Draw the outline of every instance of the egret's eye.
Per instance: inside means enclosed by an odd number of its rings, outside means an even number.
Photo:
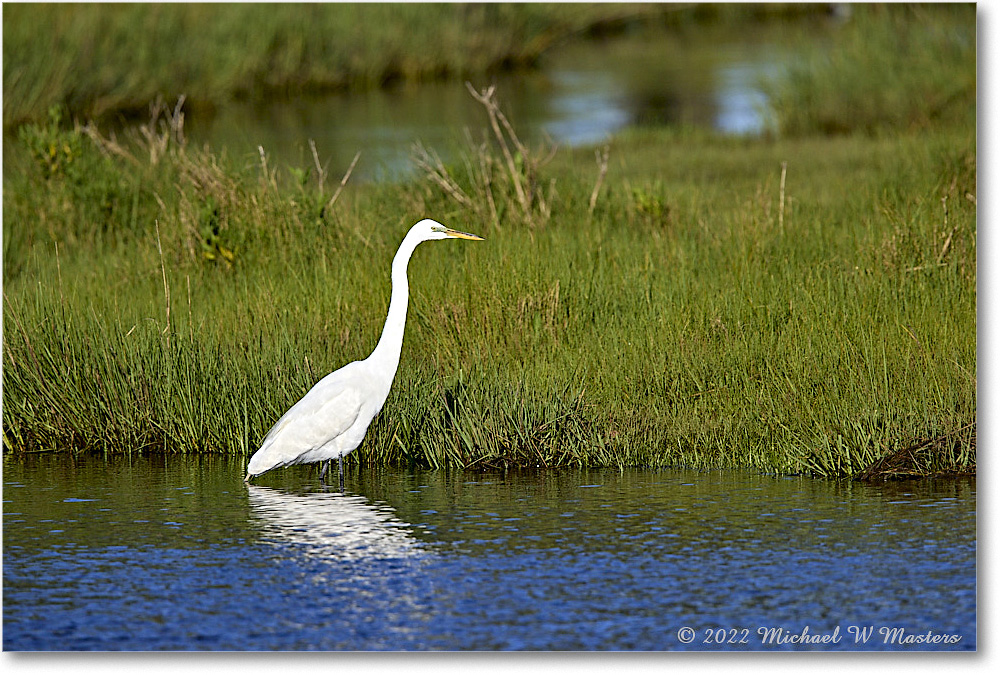
[[[432,225],[431,230],[435,232],[446,232],[447,230],[448,229],[442,226],[433,226]]]

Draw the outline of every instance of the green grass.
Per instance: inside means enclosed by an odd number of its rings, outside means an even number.
[[[851,19],[832,32],[829,41],[802,46],[803,56],[792,64],[786,77],[768,84],[781,134],[844,133],[859,130],[876,133],[901,129],[920,130],[941,122],[975,124],[976,108],[976,6],[972,4],[900,4],[853,4]]]
[[[369,353],[379,334],[389,298],[388,266],[405,229],[425,215],[487,237],[486,243],[438,242],[421,246],[410,265],[411,301],[402,361],[390,398],[352,462],[493,468],[571,465],[731,467],[852,476],[907,455],[917,472],[974,470],[976,434],[976,145],[973,68],[966,43],[975,13],[968,7],[855,8],[856,18],[831,34],[832,58],[805,58],[776,99],[780,134],[761,139],[728,139],[690,130],[636,128],[610,141],[605,174],[591,149],[558,152],[552,161],[506,134],[510,157],[495,143],[464,149],[449,166],[425,155],[423,174],[403,184],[349,185],[332,204],[335,184],[321,185],[307,167],[246,167],[210,150],[184,146],[181,120],[167,111],[128,138],[112,140],[65,120],[72,114],[126,109],[180,86],[197,102],[205,79],[187,78],[185,63],[210,64],[226,97],[269,87],[293,89],[321,81],[313,61],[286,61],[289,35],[301,35],[301,53],[315,53],[299,12],[256,13],[250,8],[193,7],[49,8],[52,30],[38,37],[40,52],[65,53],[45,40],[70,41],[99,66],[81,75],[55,57],[51,73],[17,49],[29,8],[5,6],[5,119],[28,119],[4,153],[3,439],[6,452],[66,451],[219,453],[248,456],[277,417],[325,373]],[[212,50],[191,37],[191,59],[166,70],[153,55],[138,55],[133,76],[114,71],[108,50],[138,25],[173,37],[209,24],[225,38]],[[507,36],[525,54],[526,35],[554,35],[551,8],[440,8],[436,12],[465,12],[461,21],[521,27]],[[233,30],[257,30],[269,47],[226,61]],[[411,62],[380,43],[372,44],[372,80],[385,79],[386,64]],[[310,8],[310,24],[336,23],[337,13],[384,10]],[[462,48],[445,38],[414,73]],[[498,51],[483,46],[481,63],[456,68],[489,68]],[[921,66],[921,77],[898,74],[907,59]],[[237,12],[216,25],[203,19],[213,11]]]
[[[407,227],[423,215],[488,237],[485,243],[437,242],[421,246],[411,263],[411,304],[402,361],[390,399],[352,462],[466,467],[683,465],[853,476],[890,451],[933,440],[927,467],[953,470],[974,466],[976,398],[976,213],[975,134],[961,126],[892,137],[802,138],[763,142],[648,129],[625,133],[610,144],[609,168],[592,212],[589,202],[598,173],[592,150],[561,153],[549,165],[534,164],[530,152],[517,167],[550,188],[546,210],[522,210],[500,154],[487,154],[496,169],[489,187],[465,172],[479,163],[460,159],[444,170],[479,203],[489,189],[500,215],[495,221],[423,178],[400,185],[349,186],[332,208],[324,207],[332,191],[298,170],[279,180],[256,169],[239,169],[209,151],[184,147],[164,120],[155,140],[116,144],[53,123],[26,127],[21,142],[34,149],[34,164],[4,180],[4,442],[7,450],[72,449],[123,453],[153,450],[249,454],[278,416],[326,372],[368,354],[377,339],[388,301],[388,264]]]

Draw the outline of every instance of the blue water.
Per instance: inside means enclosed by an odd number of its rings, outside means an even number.
[[[110,462],[44,457],[4,461],[4,650],[12,650],[873,650],[976,649],[975,479],[956,479],[876,485],[731,473],[680,471],[544,471],[503,475],[454,472],[352,472],[343,495],[322,486],[308,466],[267,474],[249,489],[241,483],[240,464],[216,459],[160,458]]]

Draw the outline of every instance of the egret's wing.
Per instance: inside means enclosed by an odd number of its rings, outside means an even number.
[[[294,458],[308,451],[322,446],[348,430],[358,420],[366,400],[363,382],[352,376],[352,371],[346,367],[323,378],[301,399],[286,412],[270,430],[261,445],[261,450],[267,449],[273,455],[272,459],[282,463],[292,462]]]
[[[350,428],[359,416],[361,408],[360,400],[349,391],[342,391],[328,398],[310,397],[311,392],[298,402],[281,417],[268,433],[262,443],[262,447],[268,445],[278,438],[293,432],[300,438],[303,449],[309,449],[320,445]],[[306,441],[314,438],[314,442]]]

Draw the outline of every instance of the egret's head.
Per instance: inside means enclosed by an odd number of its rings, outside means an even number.
[[[429,219],[424,219],[417,223],[411,230],[419,233],[422,240],[430,240],[452,238],[465,239],[479,241],[484,239],[474,234],[459,231],[448,228],[436,221]]]

